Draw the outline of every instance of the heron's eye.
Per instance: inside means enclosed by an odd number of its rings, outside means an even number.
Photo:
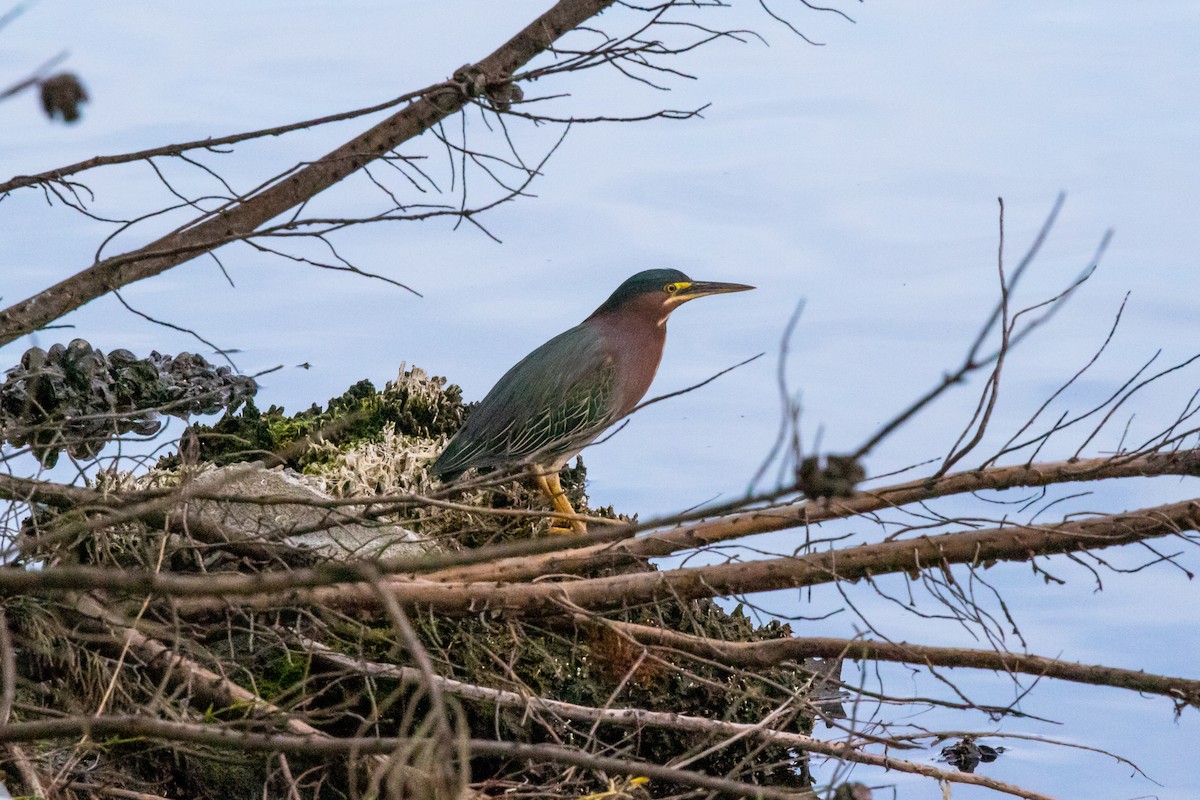
[[[664,286],[664,290],[668,293],[673,293],[677,291],[679,287],[677,283],[671,283]]]

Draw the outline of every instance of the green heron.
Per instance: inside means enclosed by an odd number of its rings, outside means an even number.
[[[557,474],[564,464],[637,406],[654,378],[663,351],[667,316],[682,303],[702,296],[754,289],[744,284],[693,281],[677,269],[654,269],[637,273],[625,281],[599,308],[580,324],[549,340],[510,369],[480,402],[431,467],[434,474],[448,480],[473,467],[534,467],[537,482],[559,515],[567,519],[575,533],[587,532],[565,495]],[[565,528],[551,528],[555,532],[571,532]]]

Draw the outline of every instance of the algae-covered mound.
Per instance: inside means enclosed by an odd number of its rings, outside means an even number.
[[[813,721],[803,702],[814,676],[799,663],[751,671],[631,640],[608,621],[657,627],[727,641],[754,641],[791,635],[785,624],[756,625],[738,609],[730,614],[712,601],[665,601],[597,615],[515,616],[480,608],[474,613],[449,617],[416,603],[405,610],[409,630],[379,603],[348,604],[318,591],[250,610],[235,602],[183,607],[162,595],[117,591],[50,601],[28,594],[8,605],[21,674],[14,720],[31,720],[72,711],[140,714],[183,722],[322,737],[427,735],[433,704],[421,681],[413,634],[445,688],[453,730],[458,737],[555,745],[662,764],[686,760],[690,769],[760,785],[808,787],[806,761],[794,750],[754,739],[564,716],[537,706],[537,698],[594,709],[633,708],[756,725],[768,716],[776,729],[806,734]],[[291,415],[274,406],[263,413],[251,404],[213,424],[189,429],[176,453],[148,473],[105,473],[95,486],[109,505],[87,510],[42,508],[28,560],[209,576],[261,574],[264,579],[299,568],[325,570],[343,584],[377,574],[387,563],[357,560],[374,553],[348,550],[331,572],[331,553],[302,538],[316,530],[386,532],[405,540],[404,554],[447,553],[544,535],[547,524],[544,499],[518,480],[478,482],[466,490],[432,483],[426,466],[469,413],[458,389],[415,368],[404,370],[380,391],[364,380],[327,404]],[[27,754],[49,774],[64,774],[80,785],[101,785],[165,796],[240,798],[389,796],[387,784],[371,783],[372,761],[344,754],[275,756],[200,743],[115,735],[87,740],[84,759],[77,744]],[[497,796],[575,797],[605,792],[613,775],[547,761],[491,756],[470,759],[472,791]],[[615,517],[613,510],[589,507],[582,463],[564,472],[564,483],[580,512]],[[130,514],[109,525],[106,509],[140,502],[157,509],[154,516]],[[675,796],[681,789],[668,783],[635,784],[642,795]],[[423,768],[418,760],[404,767],[407,786]],[[172,491],[179,492],[177,508],[162,510]],[[637,561],[621,570],[653,570]],[[529,698],[531,704],[513,707],[513,697]]]
[[[388,382],[382,390],[377,390],[369,380],[360,381],[322,407],[315,404],[306,410],[290,415],[276,405],[262,412],[251,401],[238,413],[227,414],[213,426],[193,426],[198,441],[200,461],[219,465],[260,460],[287,465],[298,471],[334,459],[337,453],[351,450],[362,443],[380,443],[389,427],[393,434],[411,440],[437,441],[449,436],[461,426],[466,414],[459,387],[447,384],[446,379],[428,375],[417,367],[407,369],[402,365],[396,380]]]

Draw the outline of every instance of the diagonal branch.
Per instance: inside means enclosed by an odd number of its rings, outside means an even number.
[[[259,130],[156,147],[140,151],[104,156],[97,156],[78,162],[31,175],[19,175],[0,183],[0,194],[46,182],[59,181],[68,176],[99,167],[152,159],[161,156],[176,156],[193,149],[212,149],[222,146],[269,136],[279,136],[293,131],[308,129],[335,122],[344,121],[376,113],[422,96],[427,96],[441,89],[449,89],[451,84],[443,83],[403,95],[376,105]]]
[[[619,542],[606,541],[571,550],[508,558],[430,573],[428,579],[450,581],[518,581],[551,574],[571,573],[666,556],[756,534],[809,526],[947,496],[989,490],[1045,486],[1062,483],[1166,475],[1200,475],[1200,448],[1132,457],[1111,457],[1022,465],[956,472],[934,480],[923,478],[826,502],[801,501],[779,507],[756,509],[649,532],[644,536]]]
[[[399,603],[447,615],[490,614],[528,616],[561,616],[570,608],[597,610],[629,608],[672,599],[683,601],[866,579],[889,573],[917,574],[924,570],[959,564],[988,567],[1000,561],[1027,562],[1039,556],[1097,550],[1200,529],[1200,499],[1047,526],[1013,525],[857,546],[802,556],[617,575],[576,581],[511,584],[471,583],[436,583],[425,580],[395,580],[386,583]],[[285,591],[288,581],[269,576],[211,575],[202,579],[92,570],[89,577],[108,588],[121,588],[135,578],[138,591],[177,595],[181,614],[221,613],[231,604],[244,608],[275,608],[303,603],[317,603],[340,609],[377,608],[380,599],[373,585],[360,583]],[[44,590],[70,586],[80,568],[32,572],[0,571],[0,592]],[[264,591],[250,595],[256,586]]]
[[[825,637],[801,637],[750,642],[726,642],[651,626],[609,620],[604,623],[646,645],[670,648],[735,666],[752,669],[776,666],[785,661],[798,661],[805,658],[836,658],[917,664],[935,667],[984,669],[1052,678],[1093,685],[1114,687],[1169,697],[1179,706],[1188,705],[1200,708],[1200,680],[1158,675],[1136,670],[1076,663],[1034,655],[967,648],[941,647],[860,639]]]
[[[271,219],[303,203],[339,181],[462,109],[469,99],[467,92],[442,91],[415,101],[337,149],[234,204],[207,215],[132,253],[105,259],[43,291],[0,312],[0,346],[32,332],[95,299],[132,282],[157,275],[231,241],[241,239]],[[476,66],[480,74],[500,83],[560,37],[612,4],[613,0],[561,0]]]
[[[1027,562],[1039,556],[1097,550],[1200,529],[1200,499],[1051,525],[1005,525],[1000,527],[855,546],[801,556],[626,574],[562,583],[440,583],[424,579],[394,578],[384,583],[401,604],[457,615],[482,613],[561,616],[568,605],[591,609],[627,608],[671,598],[689,600],[857,580],[900,571],[914,575],[928,568],[962,564],[988,567],[999,561]],[[220,612],[230,603],[245,608],[272,608],[300,603],[322,603],[337,609],[378,608],[380,601],[375,585],[355,580],[361,573],[351,565],[328,565],[323,568],[259,574],[216,573],[198,576],[82,566],[51,567],[38,571],[0,567],[0,594],[31,592],[69,592],[86,585],[98,590],[174,596],[180,611],[190,614]]]
[[[200,710],[239,707],[252,709],[259,714],[282,721],[284,729],[290,734],[323,738],[328,735],[243,687],[203,666],[168,646],[127,625],[112,612],[88,595],[80,595],[75,601],[74,610],[93,623],[100,623],[117,644],[129,646],[144,662],[159,672],[164,673],[176,684],[182,687],[193,706]]]

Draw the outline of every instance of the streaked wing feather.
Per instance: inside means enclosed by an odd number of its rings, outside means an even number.
[[[580,325],[547,342],[508,371],[471,414],[466,424],[454,437],[432,467],[437,474],[451,476],[473,467],[488,467],[532,462],[547,463],[582,448],[615,421],[613,411],[616,376],[614,364],[597,333]]]

